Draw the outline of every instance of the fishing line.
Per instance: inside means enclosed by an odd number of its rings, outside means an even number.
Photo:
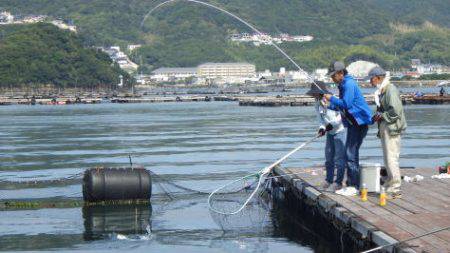
[[[274,163],[255,174],[251,174],[247,176],[240,178],[214,190],[208,197],[208,204],[211,211],[225,215],[231,215],[236,214],[243,210],[245,207],[260,189],[260,187],[265,178],[271,171],[275,167],[294,153],[319,137],[320,136],[315,136],[314,138],[296,148]],[[222,190],[240,183],[254,176],[258,177],[257,183],[255,188],[241,206],[235,210],[231,211],[223,211],[219,210],[212,205],[213,196],[220,193],[223,194]],[[226,10],[212,4],[195,0],[167,0],[157,5],[148,12],[144,17],[140,25],[142,31],[145,22],[152,13],[163,6],[176,1],[184,1],[190,3],[199,4],[219,11],[237,20],[248,27],[256,33],[260,35],[264,34],[251,24],[234,14]],[[314,84],[317,88],[325,94],[325,90],[318,85],[309,73],[304,70],[283,50],[279,46],[272,42],[269,43],[292,63],[299,71],[307,76],[308,80]],[[245,184],[242,189],[246,189]]]
[[[248,27],[252,30],[259,35],[265,35],[254,26],[233,13],[230,12],[224,9],[209,3],[204,2],[195,0],[168,0],[159,4],[150,10],[144,17],[140,25],[141,30],[142,30],[145,22],[151,15],[154,11],[167,4],[178,1],[183,1],[191,3],[199,4],[217,10],[226,14],[232,17]],[[301,73],[306,75],[309,81],[315,85],[320,91],[325,92],[316,82],[312,76],[306,71],[301,68],[298,63],[293,60],[286,52],[279,47],[276,43],[270,42],[270,44],[292,63]]]

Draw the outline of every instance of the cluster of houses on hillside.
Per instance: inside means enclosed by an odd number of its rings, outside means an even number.
[[[242,33],[238,34],[232,34],[229,39],[235,42],[245,42],[252,43],[256,46],[265,45],[269,45],[273,43],[280,44],[284,42],[307,42],[311,41],[315,38],[314,37],[309,35],[304,36],[302,35],[293,36],[288,34],[281,34],[278,36],[272,36],[268,34],[263,33],[263,34],[254,33],[254,34],[245,33]]]
[[[70,22],[66,22],[62,20],[58,19],[53,19],[45,15],[39,15],[15,16],[10,13],[11,12],[4,11],[0,13],[0,25],[21,24],[32,24],[42,22],[47,22],[52,24],[64,30],[68,30],[73,32],[77,32],[77,27]]]
[[[111,59],[121,67],[119,68],[121,68],[129,73],[132,73],[137,71],[139,66],[131,60],[125,52],[121,51],[121,48],[118,46],[113,46],[109,47],[100,47],[96,48],[108,54]],[[138,45],[131,45],[129,46],[128,47],[128,51],[131,52],[135,49],[141,47]]]
[[[414,78],[418,78],[422,76],[422,75],[439,74],[450,74],[450,66],[447,66],[439,64],[426,63],[422,63],[420,59],[412,59],[411,62],[411,68],[407,71],[399,71],[395,72],[395,76],[401,78],[406,76]]]

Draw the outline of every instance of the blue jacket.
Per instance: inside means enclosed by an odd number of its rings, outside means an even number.
[[[370,109],[357,83],[353,77],[349,75],[345,75],[342,83],[338,85],[339,93],[339,98],[332,96],[330,102],[330,109],[340,110],[344,117],[344,124],[347,128],[349,124],[368,125],[372,124],[371,116],[372,114]]]

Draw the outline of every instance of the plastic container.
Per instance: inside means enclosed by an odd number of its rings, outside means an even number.
[[[368,192],[374,192],[379,193],[380,191],[380,177],[381,165],[378,163],[364,163],[360,164],[360,186],[365,185],[367,189]]]
[[[368,193],[367,186],[364,184],[362,184],[362,187],[360,192],[361,194],[361,199],[364,203],[365,202],[368,200],[367,196],[368,198]]]
[[[379,205],[381,206],[385,206],[386,204],[386,195],[384,187],[381,187],[381,189],[379,197]]]
[[[116,200],[150,200],[152,187],[150,172],[142,168],[93,168],[85,171],[83,182],[83,197],[85,201],[94,202]]]

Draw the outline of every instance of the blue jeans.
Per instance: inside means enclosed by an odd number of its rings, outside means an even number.
[[[347,129],[346,149],[347,163],[347,186],[353,186],[359,190],[360,179],[359,162],[359,150],[363,142],[363,140],[366,136],[368,131],[368,126],[366,125],[356,126],[358,125],[350,125]]]
[[[325,155],[326,160],[325,164],[326,170],[326,180],[329,184],[333,183],[335,172],[335,168],[337,169],[337,173],[336,184],[341,185],[344,177],[346,162],[345,144],[346,142],[346,130],[339,132],[334,135],[328,133],[326,136],[326,140]]]

